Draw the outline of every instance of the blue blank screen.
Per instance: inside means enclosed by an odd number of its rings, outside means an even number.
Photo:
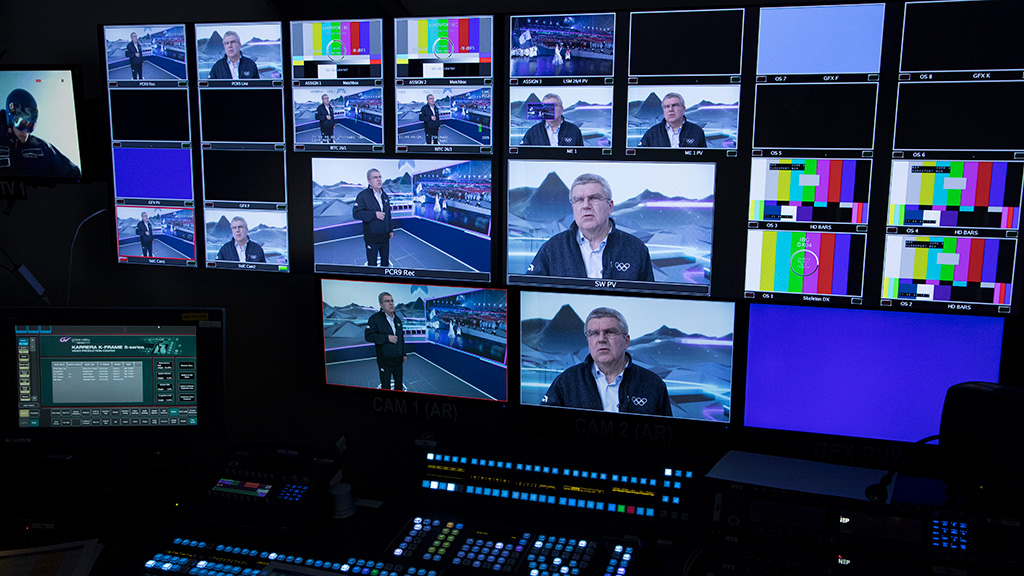
[[[1002,318],[862,310],[811,308],[792,306],[751,305],[744,425],[749,426],[794,431],[911,442],[938,433],[946,390],[952,385],[967,381],[998,382],[1004,322]]]
[[[193,190],[191,150],[185,149],[134,148],[113,148],[115,184],[115,193],[118,198],[144,198],[174,200],[193,200]]]

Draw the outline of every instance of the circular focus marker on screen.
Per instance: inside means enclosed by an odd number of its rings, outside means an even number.
[[[438,37],[433,43],[431,51],[433,55],[439,59],[444,60],[450,58],[452,55],[451,49],[452,45],[451,40],[447,38],[442,38]],[[440,53],[442,46],[445,51]]]
[[[340,62],[345,58],[348,48],[345,43],[336,39],[332,39],[327,45],[327,55],[329,59],[335,62]]]
[[[807,249],[800,249],[793,253],[790,259],[790,267],[794,274],[805,277],[814,274],[817,270],[819,266],[819,261],[817,255],[813,252]]]

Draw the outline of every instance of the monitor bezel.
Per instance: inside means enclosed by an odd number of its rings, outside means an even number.
[[[28,185],[51,185],[61,183],[83,183],[90,182],[93,175],[93,169],[92,162],[89,158],[92,153],[88,150],[86,134],[89,131],[86,126],[83,85],[82,65],[75,63],[62,63],[58,64],[38,64],[32,65],[10,64],[0,64],[0,73],[9,72],[31,72],[35,71],[46,72],[69,72],[71,77],[73,102],[75,117],[75,127],[79,156],[79,167],[81,174],[78,178],[62,177],[21,176],[14,174],[7,176],[0,176],[0,180],[15,182],[21,182]],[[1,96],[6,103],[7,94],[2,94]],[[1,129],[6,130],[4,125]]]
[[[17,420],[18,402],[13,391],[0,408],[0,432],[5,443],[27,443],[49,445],[169,445],[214,440],[223,434],[225,413],[224,406],[226,364],[225,359],[226,333],[225,310],[221,308],[10,308],[0,309],[0,317],[7,344],[0,347],[0,373],[12,379],[17,365],[17,351],[12,341],[15,325],[122,325],[161,325],[192,326],[196,328],[197,365],[201,390],[197,426],[140,426],[48,428],[20,428]]]

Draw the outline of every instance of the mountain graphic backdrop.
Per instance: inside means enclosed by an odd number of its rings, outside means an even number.
[[[669,197],[659,192],[644,189],[641,193],[622,202],[615,202],[612,216],[617,228],[635,236],[648,245],[655,271],[655,281],[691,284],[710,284],[710,260],[713,232],[713,210],[683,207],[697,203],[712,204],[714,196],[698,198]],[[509,189],[509,273],[523,274],[542,244],[553,236],[569,228],[574,221],[569,201],[569,187],[558,173],[551,171],[537,187],[518,187]]]
[[[653,332],[632,337],[627,351],[637,365],[652,371],[665,381],[673,406],[673,416],[693,419],[728,421],[730,412],[732,376],[733,334],[716,337],[687,333],[667,325],[663,325]],[[589,353],[582,316],[567,303],[551,318],[531,318],[521,320],[521,359],[523,386],[523,404],[538,404],[543,393],[555,378],[565,370],[584,361]]]

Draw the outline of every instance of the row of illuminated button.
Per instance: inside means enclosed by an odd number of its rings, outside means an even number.
[[[91,427],[122,426],[176,426],[197,425],[197,417],[172,417],[169,418],[66,418],[50,420],[50,427]],[[22,423],[22,426],[35,427],[39,425],[39,419],[32,419]]]
[[[438,576],[437,571],[413,567],[406,568],[400,565],[350,557],[345,563],[333,562],[271,552],[263,552],[253,549],[220,545],[213,546],[201,541],[176,538],[173,543],[184,547],[204,549],[246,557],[336,571],[344,573],[359,574],[374,576]],[[222,563],[212,563],[201,559],[191,567],[189,573],[204,576],[243,576],[260,573],[260,569],[247,569],[241,566],[234,566]],[[158,554],[145,566],[163,571],[182,571],[186,563],[192,559],[166,554]],[[173,558],[183,558],[185,562],[177,561]],[[198,570],[207,570],[202,575]]]
[[[23,402],[28,402],[32,401],[30,382],[30,368],[28,339],[19,339],[18,354],[19,376],[19,400]]]
[[[633,546],[616,545],[605,569],[605,576],[625,576],[628,567],[632,560],[633,550]]]
[[[498,460],[471,458],[441,454],[427,453],[427,461],[447,462],[521,471],[565,476],[569,477],[628,483],[646,486],[661,486],[667,488],[681,489],[681,482],[666,479],[659,482],[657,479],[641,477],[633,475],[623,475],[556,467],[517,463]],[[691,479],[693,475],[692,471],[688,471],[666,468],[663,473],[665,478]]]
[[[654,517],[654,509],[647,507],[639,507],[625,504],[607,503],[597,501],[541,494],[475,486],[467,486],[463,489],[459,484],[424,480],[421,487],[428,489],[495,497],[571,507],[644,516]],[[679,500],[677,497],[672,499],[678,504]]]
[[[195,407],[179,407],[143,408],[134,407],[132,408],[77,408],[51,409],[50,412],[51,417],[68,417],[91,416],[113,417],[122,416],[175,416],[193,414],[197,411]]]
[[[396,556],[411,556],[426,537],[430,538],[431,529],[440,526],[440,521],[417,517],[413,521],[413,527],[393,553]],[[462,523],[447,522],[444,528],[439,531],[437,536],[422,555],[422,559],[430,561],[440,561],[451,547],[463,527]]]
[[[521,539],[511,538],[509,542],[495,541],[469,538],[452,561],[453,565],[460,565],[487,570],[511,572],[526,546],[530,534],[526,533]]]
[[[540,535],[533,544],[531,553],[527,557],[531,573],[544,574],[565,574],[571,576],[575,576],[588,567],[592,556],[596,549],[596,544],[587,540]]]
[[[282,489],[278,496],[279,499],[291,501],[298,501],[305,495],[309,488],[307,485],[291,484],[287,484]]]
[[[967,524],[963,522],[936,519],[932,521],[931,532],[933,546],[963,550],[967,550]]]
[[[196,576],[253,576],[260,573],[261,568],[252,568],[218,562],[213,562],[202,560],[193,563],[193,558],[169,554],[159,553],[145,563],[145,567],[165,572],[184,572]]]

